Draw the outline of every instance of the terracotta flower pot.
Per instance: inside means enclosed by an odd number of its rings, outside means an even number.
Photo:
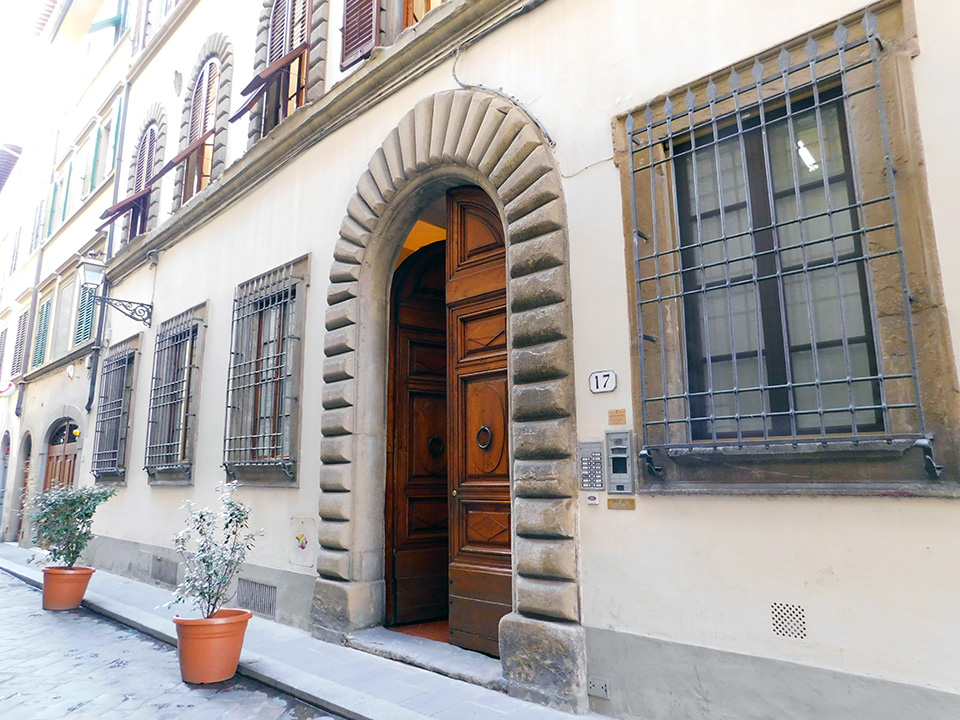
[[[236,674],[247,624],[253,613],[238,609],[222,609],[209,618],[190,619],[177,616],[173,618],[177,627],[179,658],[183,682],[199,684],[219,682],[229,679]]]
[[[94,570],[88,567],[66,567],[54,566],[42,568],[44,578],[42,596],[42,607],[46,610],[66,610],[79,608]]]

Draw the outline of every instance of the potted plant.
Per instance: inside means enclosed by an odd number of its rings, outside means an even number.
[[[219,510],[198,509],[195,502],[187,501],[183,507],[189,511],[186,528],[174,536],[174,545],[185,566],[183,578],[175,591],[175,598],[169,605],[190,601],[201,614],[200,618],[173,617],[177,627],[179,655],[182,679],[189,683],[211,683],[227,680],[236,673],[247,623],[252,616],[248,610],[222,608],[232,598],[231,583],[260,532],[249,531],[250,507],[234,498],[237,482],[218,485],[221,506]],[[196,550],[188,549],[194,543]]]
[[[76,563],[92,537],[92,520],[98,506],[114,495],[114,488],[84,486],[80,487],[57,487],[42,493],[34,498],[29,515],[35,522],[34,543],[48,551],[48,560],[55,564],[43,568],[43,584],[42,607],[47,610],[65,610],[79,608],[94,569],[87,567],[77,567]]]

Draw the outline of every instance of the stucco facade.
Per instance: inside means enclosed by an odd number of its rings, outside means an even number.
[[[100,335],[20,376],[20,395],[0,400],[0,429],[12,438],[7,486],[23,474],[23,437],[32,436],[32,486],[43,477],[45,444],[55,421],[68,417],[80,427],[76,483],[113,482],[118,495],[98,511],[90,564],[157,583],[171,580],[172,537],[182,526],[184,498],[210,503],[224,477],[224,439],[237,287],[297,260],[298,354],[294,469],[282,477],[240,479],[261,536],[240,577],[276,589],[274,617],[335,641],[384,623],[391,578],[385,576],[385,498],[389,448],[390,283],[416,221],[451,188],[470,184],[489,195],[504,228],[511,505],[512,611],[499,622],[500,659],[508,692],[568,708],[626,718],[951,717],[960,712],[958,622],[951,606],[960,589],[952,549],[960,543],[956,441],[960,297],[951,277],[959,152],[950,135],[958,102],[943,80],[959,63],[960,10],[946,0],[906,0],[876,5],[885,82],[893,82],[896,159],[909,238],[919,238],[904,255],[916,304],[920,381],[942,476],[925,475],[923,452],[909,446],[875,472],[872,459],[821,453],[792,467],[779,456],[744,461],[731,449],[722,463],[733,482],[688,484],[650,474],[645,461],[632,457],[639,487],[628,496],[579,489],[578,443],[603,440],[606,430],[641,430],[633,233],[625,122],[654,100],[729,74],[817,34],[826,44],[838,22],[859,24],[865,8],[860,2],[727,2],[710,6],[605,0],[585,6],[572,0],[448,0],[401,34],[384,18],[379,44],[365,60],[341,70],[343,0],[314,0],[310,11],[307,102],[261,138],[262,101],[234,123],[248,81],[266,68],[266,3],[182,0],[136,53],[128,30],[91,87],[91,108],[122,96],[125,137],[118,148],[117,189],[107,180],[29,262],[5,280],[0,318],[13,335],[20,312],[74,270],[76,255],[110,247],[107,275],[111,296],[153,304],[150,328],[109,309]],[[191,405],[192,443],[189,477],[145,472],[155,342],[159,324],[197,306],[203,308],[203,339]],[[207,59],[220,61],[210,185],[182,203],[184,167],[173,168],[153,184],[147,232],[126,242],[126,218],[98,234],[99,214],[131,192],[139,131],[164,123],[161,168],[189,145],[191,84]],[[101,358],[130,338],[139,338],[130,385],[123,477],[90,475],[98,408],[87,409],[92,349]],[[787,607],[805,618],[803,637],[776,632],[777,614]],[[601,369],[617,373],[614,392],[593,394],[587,378]],[[3,502],[3,539],[11,539],[16,509]],[[782,468],[803,466],[799,480]]]

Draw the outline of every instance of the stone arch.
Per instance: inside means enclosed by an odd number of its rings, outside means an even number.
[[[149,108],[135,136],[135,140],[130,157],[130,165],[128,170],[127,197],[133,193],[136,173],[137,156],[140,144],[144,134],[151,125],[155,125],[157,129],[157,143],[154,167],[149,169],[147,179],[162,168],[167,130],[166,114],[163,109],[158,103],[154,103]],[[148,231],[156,227],[159,214],[160,194],[158,188],[151,195],[149,206],[147,225]],[[130,215],[124,213],[122,238],[126,238],[129,231]]]
[[[219,81],[215,117],[215,127],[211,181],[221,176],[225,168],[229,112],[231,99],[231,88],[233,64],[232,46],[227,36],[217,33],[208,38],[201,49],[197,61],[188,76],[189,80],[184,85],[186,92],[182,111],[178,147],[179,151],[186,149],[188,142],[192,93],[198,77],[207,61],[214,57],[220,61]],[[173,211],[176,212],[182,204],[184,170],[182,162],[176,169]]]
[[[318,625],[342,631],[383,622],[383,513],[387,295],[391,270],[401,247],[397,239],[440,190],[467,182],[485,189],[499,209],[507,237],[507,292],[514,540],[514,611],[501,621],[500,642],[504,673],[515,692],[579,710],[586,708],[584,640],[580,619],[580,578],[578,566],[575,405],[566,213],[558,165],[540,129],[523,110],[501,96],[482,90],[454,90],[427,97],[406,114],[375,153],[350,200],[335,248],[327,299],[321,456],[322,462],[317,586],[313,614]]]
[[[311,101],[321,96],[324,91],[329,6],[329,0],[307,0],[310,14],[309,23],[310,44],[307,86],[307,100]],[[275,0],[263,0],[257,28],[257,33],[255,46],[254,73],[258,74],[267,68],[270,16]],[[250,110],[249,117],[247,146],[249,150],[262,136],[263,97]]]

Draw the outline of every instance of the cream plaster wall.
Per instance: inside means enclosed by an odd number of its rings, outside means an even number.
[[[959,691],[960,650],[954,641],[960,625],[951,608],[960,586],[952,550],[960,540],[960,506],[956,501],[883,498],[638,497],[636,512],[610,512],[604,505],[581,507],[580,555],[583,580],[583,621],[591,626]],[[118,297],[155,297],[155,326],[143,335],[127,487],[98,514],[96,532],[166,547],[181,524],[180,499],[189,494],[207,503],[219,478],[231,300],[236,284],[305,253],[311,253],[311,285],[307,297],[299,489],[244,488],[243,496],[255,504],[253,524],[267,529],[250,561],[287,570],[291,516],[316,516],[323,320],[328,271],[339,225],[357,180],[382,139],[420,98],[455,85],[449,60],[316,146],[179,245],[161,253],[157,269],[143,268],[115,288]],[[611,408],[631,409],[629,320],[618,173],[612,162],[611,118],[648,100],[859,8],[854,0],[771,3],[742,0],[692,7],[683,3],[605,2],[610,11],[585,14],[574,0],[552,0],[465,50],[456,70],[461,81],[504,90],[533,114],[556,142],[569,221],[579,439],[600,439]],[[209,321],[203,366],[195,488],[152,488],[141,471],[153,336],[157,323],[203,300],[208,302]],[[944,87],[943,68],[957,66],[952,34],[960,25],[957,8],[945,0],[917,0],[922,53],[914,65],[937,233],[946,264],[957,254],[950,244],[958,216],[955,200],[957,149],[949,133],[958,102]],[[131,127],[136,128],[151,102],[162,102],[168,116],[167,160],[174,154],[183,99],[172,94],[172,69],[188,74],[200,45],[211,32],[224,32],[234,44],[234,100],[251,73],[256,12],[221,13],[217,3],[202,3],[142,75],[131,94]],[[807,609],[808,640],[779,639],[770,630],[770,602],[800,603]],[[328,87],[339,81],[341,0],[331,0]],[[595,397],[587,391],[587,373],[612,367],[619,375],[618,391]],[[241,121],[230,128],[229,158],[237,158],[245,145],[246,125]],[[960,290],[947,286],[950,318],[960,317]],[[160,220],[169,212],[172,180],[165,178]],[[118,323],[109,332],[119,341],[136,328]]]

